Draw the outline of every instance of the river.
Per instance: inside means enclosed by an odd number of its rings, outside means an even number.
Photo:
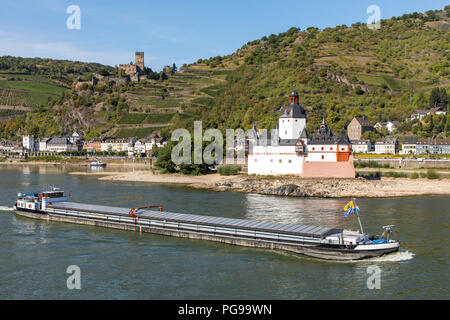
[[[436,196],[371,199],[358,199],[365,233],[380,233],[382,225],[395,224],[393,238],[401,240],[401,251],[387,256],[356,262],[330,262],[267,250],[239,247],[211,242],[175,238],[65,223],[39,221],[13,215],[12,207],[18,192],[41,191],[43,185],[53,185],[65,190],[72,201],[128,207],[150,204],[162,204],[167,211],[279,222],[341,227],[358,230],[358,223],[354,216],[343,217],[343,208],[349,199],[294,198],[199,190],[172,185],[101,181],[89,176],[67,175],[71,168],[47,166],[17,166],[1,165],[0,170],[0,299],[449,299],[449,229],[450,197]],[[70,275],[66,271],[69,265],[77,265],[81,271],[81,289],[68,290],[65,282]],[[369,289],[372,280],[370,270],[374,266],[379,268],[379,288]]]

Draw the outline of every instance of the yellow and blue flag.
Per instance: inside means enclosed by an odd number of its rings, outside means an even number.
[[[345,211],[344,216],[345,217],[356,212],[359,212],[359,206],[353,203],[353,201],[350,201],[344,208]]]

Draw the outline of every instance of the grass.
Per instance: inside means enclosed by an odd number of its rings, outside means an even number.
[[[148,114],[144,122],[145,123],[149,124],[160,123],[168,123],[172,119],[175,114],[176,113],[163,113],[159,114]]]
[[[36,106],[42,104],[46,104],[50,96],[51,97],[59,97],[67,89],[52,82],[47,78],[39,75],[5,74],[1,74],[8,80],[0,80],[0,104],[9,105],[23,105]]]
[[[371,160],[367,161],[355,161],[354,164],[355,168],[390,168],[390,165],[388,164],[379,164],[378,162]]]
[[[241,170],[243,168],[239,165],[232,164],[229,164],[225,165],[218,167],[217,172],[221,175],[223,176],[234,175],[238,174]]]
[[[193,100],[192,99],[192,103],[203,105],[211,107],[215,106],[214,105],[214,99],[206,97],[199,97],[201,98],[197,98]]]
[[[147,117],[147,115],[142,113],[130,113],[125,115],[116,123],[121,124],[139,124],[143,122]]]
[[[147,128],[123,128],[118,130],[115,134],[116,137],[120,138],[137,137],[138,139],[147,137],[148,136],[152,133],[156,131],[158,131],[164,127],[149,127]]]
[[[372,85],[381,86],[386,86],[395,91],[404,91],[408,90],[409,87],[407,82],[400,80],[394,79],[390,77],[386,76],[373,76],[361,75],[357,75],[357,78],[365,83]]]
[[[438,173],[437,174],[436,170],[432,169],[428,169],[426,174],[428,179],[439,179],[440,177]]]
[[[221,93],[223,86],[221,85],[213,85],[215,86],[211,86],[204,88],[200,89],[201,92],[209,95],[214,97],[219,95]]]

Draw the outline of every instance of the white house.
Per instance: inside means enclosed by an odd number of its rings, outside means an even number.
[[[377,139],[375,145],[375,153],[378,154],[397,154],[398,144],[397,138],[385,138],[383,139]]]
[[[380,122],[376,123],[374,127],[378,130],[379,130],[384,127],[386,127],[386,128],[389,133],[393,133],[397,128],[400,123],[397,121],[389,121],[385,122]]]
[[[370,141],[371,140],[351,140],[351,144],[352,150],[354,153],[367,153],[372,151],[372,145]]]
[[[47,143],[47,151],[53,152],[57,152],[74,151],[78,150],[76,145],[70,142],[68,137],[54,137],[56,138],[51,138]]]

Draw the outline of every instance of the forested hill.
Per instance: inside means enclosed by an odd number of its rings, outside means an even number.
[[[258,126],[268,128],[275,125],[281,106],[287,104],[289,92],[294,88],[300,93],[301,104],[307,109],[308,129],[316,128],[323,115],[334,130],[338,130],[347,125],[355,115],[367,115],[373,124],[379,121],[407,119],[413,110],[430,108],[430,91],[436,87],[449,88],[450,80],[449,64],[450,56],[450,34],[449,29],[450,5],[444,10],[409,14],[382,21],[380,30],[369,30],[365,24],[356,23],[349,27],[344,25],[322,30],[313,27],[303,30],[292,28],[281,34],[268,36],[248,43],[231,55],[199,61],[188,68],[192,69],[213,68],[233,68],[233,72],[229,73],[225,87],[216,98],[215,107],[202,114],[203,119],[209,126],[227,128]]]
[[[394,120],[401,121],[409,117],[414,110],[448,105],[447,93],[450,83],[450,5],[443,10],[407,14],[382,21],[380,30],[371,30],[365,24],[359,23],[320,30],[313,27],[302,30],[294,27],[283,33],[268,36],[249,42],[231,55],[200,60],[190,65],[185,65],[176,72],[162,76],[152,73],[146,80],[118,86],[110,83],[99,85],[68,86],[68,82],[89,78],[94,71],[117,76],[117,71],[98,64],[64,63],[53,60],[23,60],[21,64],[8,63],[8,57],[0,58],[0,88],[30,84],[34,80],[26,78],[32,76],[60,82],[63,94],[56,88],[47,88],[55,94],[26,114],[3,120],[0,116],[0,138],[19,137],[24,133],[32,133],[39,137],[69,133],[72,129],[84,130],[90,136],[144,136],[156,130],[168,134],[172,128],[183,127],[192,129],[193,120],[203,120],[203,127],[238,128],[247,129],[253,125],[269,129],[275,125],[284,105],[288,104],[290,91],[297,90],[300,95],[300,102],[307,110],[307,129],[311,134],[324,116],[334,131],[346,127],[354,116],[366,115],[373,124],[379,121]],[[438,127],[444,135],[450,136],[450,123],[448,115]],[[1,77],[15,77],[14,73],[19,73],[22,83]],[[426,125],[413,123],[409,126],[419,126],[421,131]],[[404,127],[408,130],[414,131],[413,127]]]

